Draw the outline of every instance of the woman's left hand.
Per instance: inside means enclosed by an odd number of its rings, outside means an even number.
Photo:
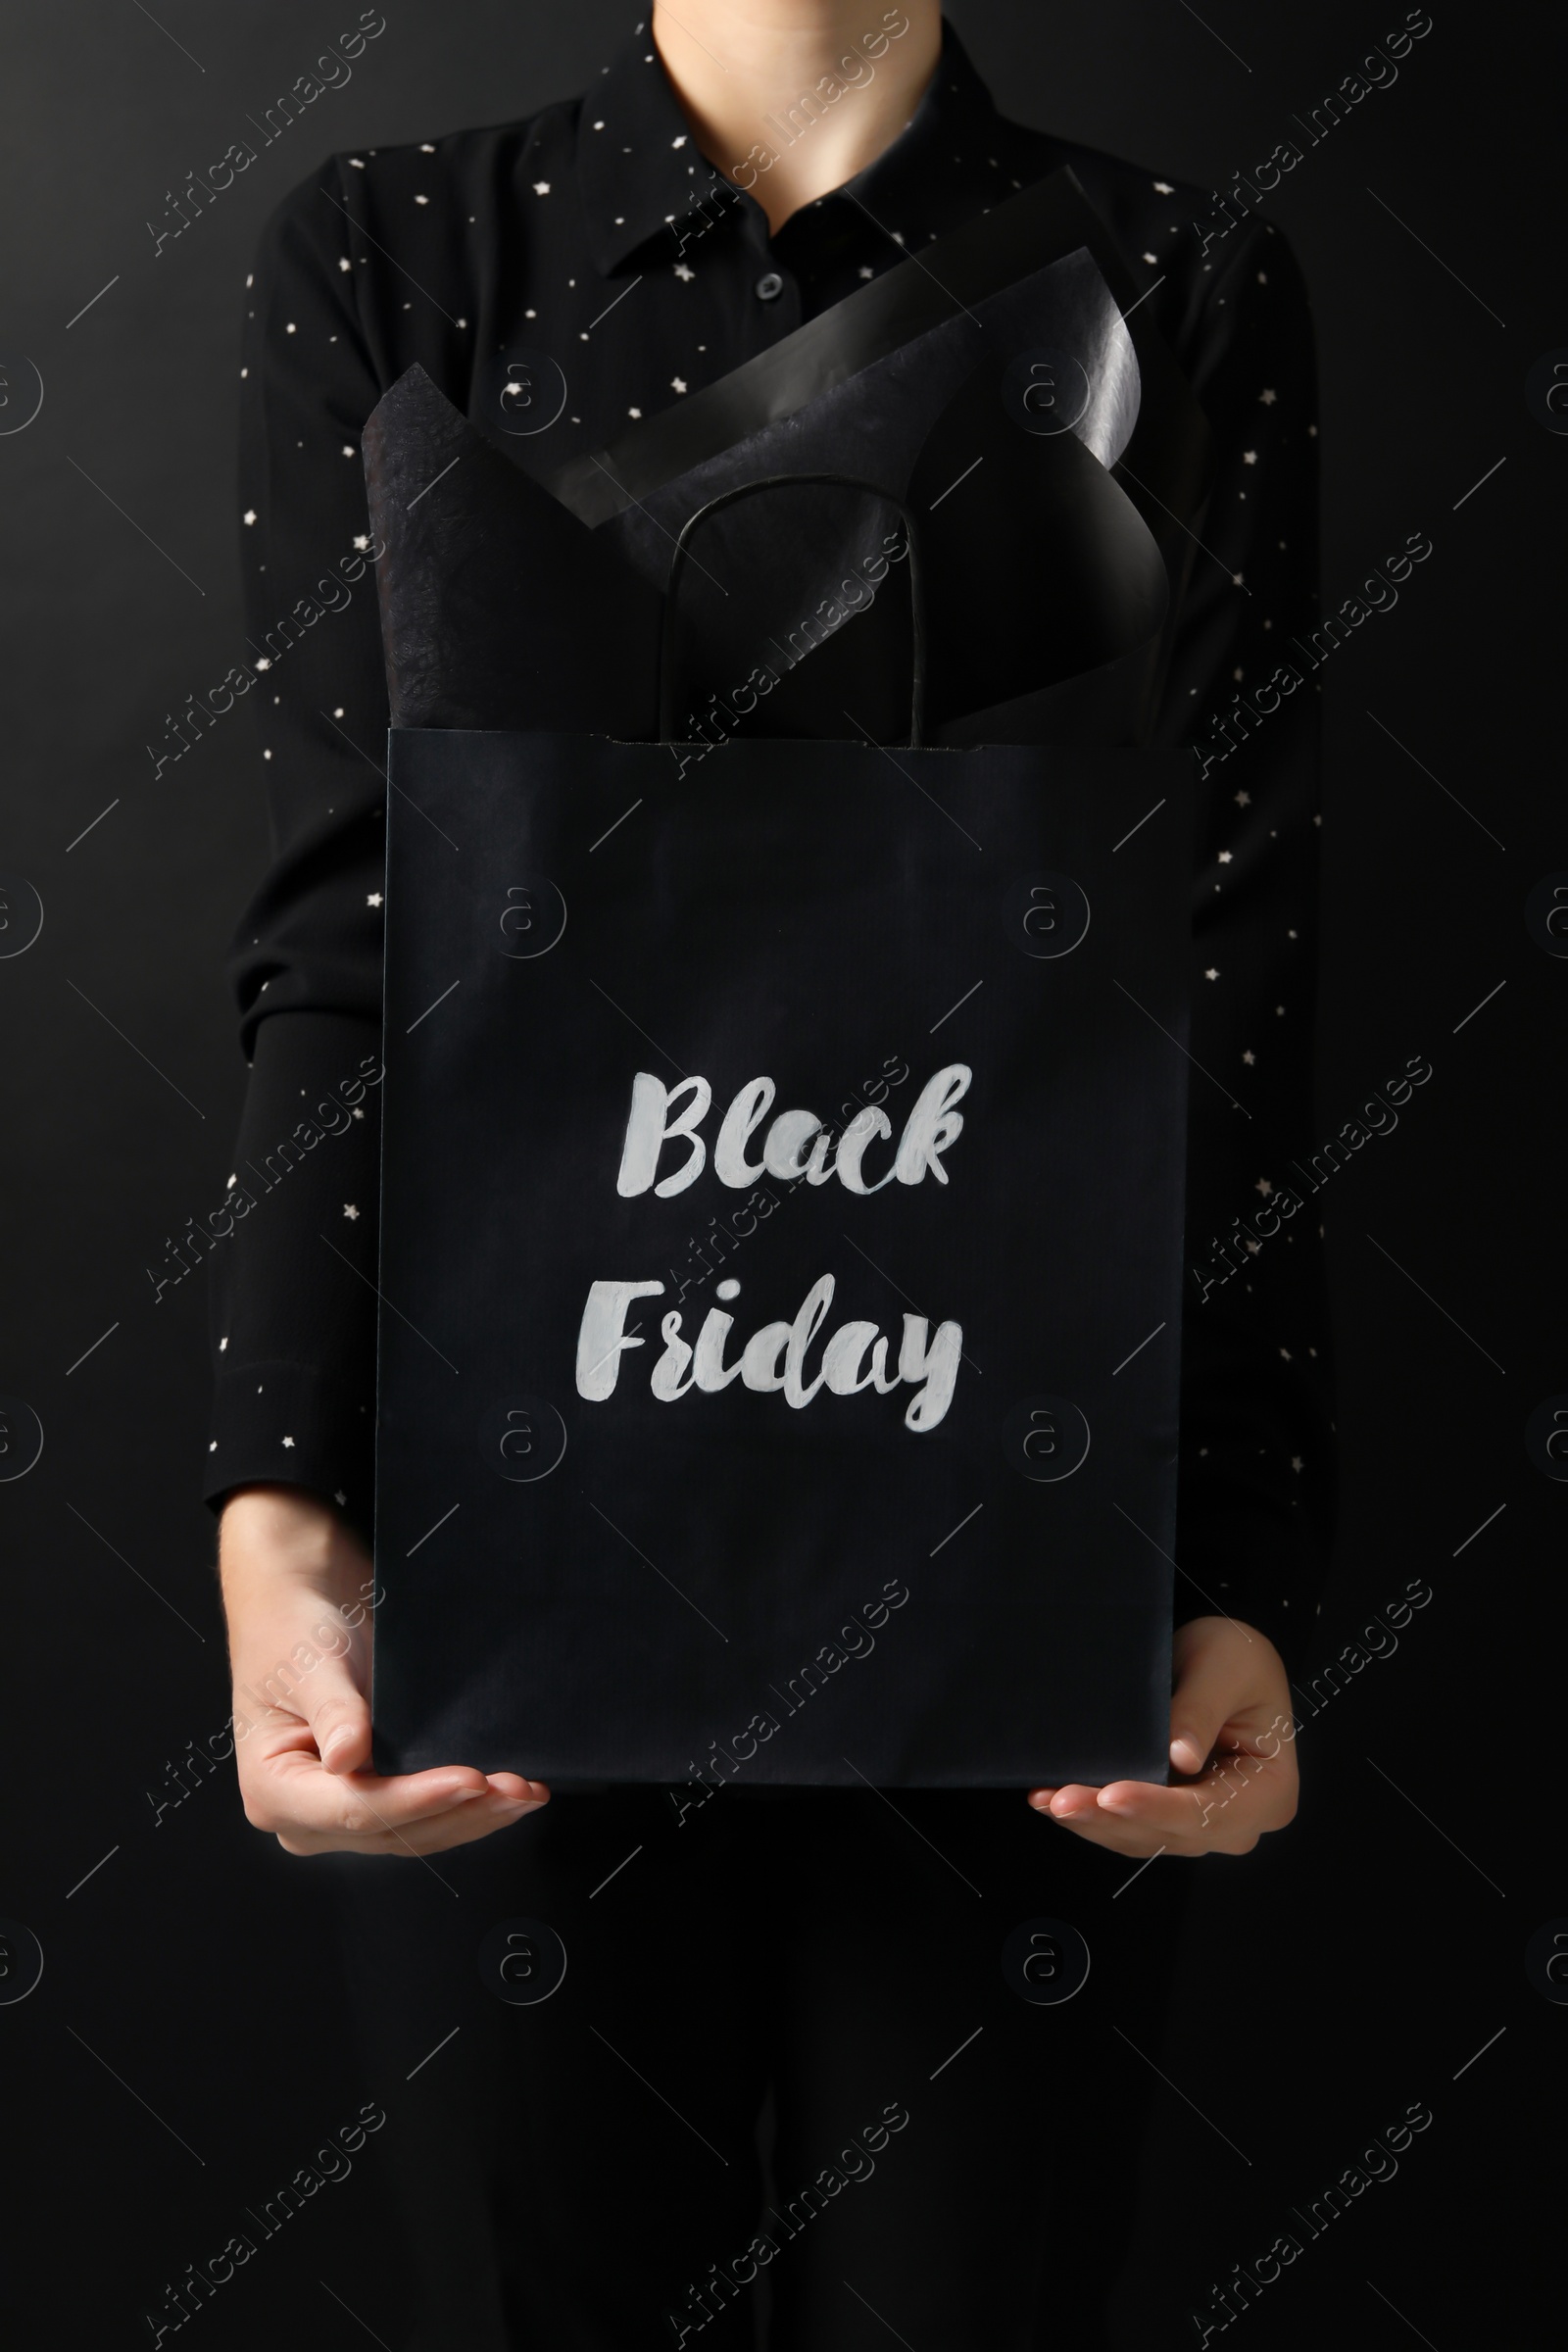
[[[1170,1710],[1170,1759],[1177,1777],[1169,1787],[1125,1779],[1098,1788],[1080,1784],[1030,1790],[1028,1802],[1075,1834],[1130,1858],[1249,1853],[1263,1834],[1288,1826],[1297,1811],[1298,1785],[1289,1686],[1282,1659],[1265,1636],[1220,1615],[1192,1620],[1177,1631],[1174,1642],[1175,1682]]]

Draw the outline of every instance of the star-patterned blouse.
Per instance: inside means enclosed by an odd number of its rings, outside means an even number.
[[[1212,429],[1219,462],[1180,610],[1154,743],[1205,746],[1193,897],[1195,960],[1177,1591],[1178,1617],[1226,1612],[1299,1656],[1322,1580],[1332,1508],[1326,1313],[1317,1214],[1297,1166],[1311,1158],[1318,703],[1312,680],[1263,714],[1263,685],[1316,622],[1315,383],[1310,318],[1286,240],[1254,216],[1218,234],[1207,195],[1004,119],[948,27],[937,74],[906,130],[849,188],[803,207],[772,236],[756,197],[727,188],[701,154],[646,29],[636,34],[582,100],[552,105],[528,120],[331,159],[286,199],[270,221],[246,293],[239,498],[249,658],[230,677],[252,706],[276,855],[237,929],[229,968],[252,1072],[234,1164],[233,1225],[209,1259],[216,1396],[205,1494],[216,1508],[238,1484],[293,1483],[331,1498],[363,1532],[371,1517],[386,693],[361,450],[362,427],[382,393],[416,361],[466,414],[479,415],[487,359],[521,342],[552,355],[565,373],[565,408],[546,434],[513,444],[521,464],[552,469],[701,389],[966,220],[1066,164],[1113,232]]]

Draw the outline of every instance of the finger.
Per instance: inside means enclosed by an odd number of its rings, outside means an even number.
[[[1156,1784],[1127,1781],[1104,1786],[1071,1785],[1054,1790],[1042,1788],[1030,1792],[1030,1804],[1060,1822],[1082,1822],[1102,1811],[1128,1820],[1148,1819],[1171,1828],[1182,1819],[1197,1825],[1201,1819],[1201,1805],[1194,1788],[1169,1788]]]
[[[485,1798],[415,1826],[405,1837],[382,1840],[379,1850],[385,1854],[413,1858],[453,1849],[494,1835],[540,1809],[541,1800],[504,1797],[493,1791]]]
[[[392,1858],[419,1859],[483,1838],[539,1809],[543,1799],[506,1796],[488,1789],[481,1797],[467,1799],[445,1811],[411,1823],[406,1829],[393,1828],[347,1832],[313,1832],[291,1827],[278,1833],[279,1843],[291,1854],[306,1855],[343,1851]]]
[[[1075,1811],[1054,1811],[1048,1804],[1034,1807],[1072,1836],[1129,1859],[1147,1860],[1162,1853],[1191,1858],[1207,1850],[1204,1841],[1195,1834],[1196,1814],[1188,1830],[1181,1832],[1157,1829],[1109,1813],[1094,1802]]]
[[[1102,1789],[1089,1785],[1069,1785],[1051,1792],[1031,1792],[1031,1804],[1054,1821],[1107,1844],[1119,1844],[1119,1833],[1141,1836],[1151,1828],[1167,1837],[1181,1835],[1196,1838],[1200,1831],[1200,1810],[1189,1801],[1185,1814],[1173,1819],[1144,1819],[1137,1810],[1123,1811],[1102,1805]],[[1128,1788],[1144,1789],[1145,1784],[1122,1784]]]
[[[1100,1788],[1075,1784],[1034,1807],[1083,1838],[1131,1857],[1148,1857],[1163,1852],[1192,1858],[1209,1852],[1248,1852],[1266,1830],[1283,1826],[1294,1815],[1294,1793],[1274,1786],[1256,1791],[1249,1780],[1224,1771],[1208,1775],[1196,1786],[1171,1788],[1140,1782],[1122,1782]]]
[[[1294,1773],[1249,1755],[1234,1755],[1193,1785],[1169,1788],[1138,1782],[1113,1783],[1098,1792],[1098,1811],[1152,1835],[1195,1840],[1207,1850],[1234,1852],[1250,1850],[1263,1833],[1286,1825],[1295,1816],[1296,1796]]]
[[[1030,1802],[1041,1810],[1049,1811],[1053,1818],[1064,1819],[1092,1808],[1098,1794],[1097,1788],[1085,1785],[1069,1784],[1054,1788],[1040,1788],[1030,1792]]]
[[[261,1825],[279,1831],[354,1836],[406,1831],[412,1826],[485,1797],[491,1792],[484,1776],[471,1768],[440,1766],[415,1775],[383,1777],[368,1773],[341,1775],[326,1771],[302,1731],[301,1744],[282,1747],[267,1761],[256,1795],[271,1816]]]
[[[371,1759],[371,1723],[368,1703],[357,1681],[349,1655],[317,1655],[309,1668],[284,1680],[277,1668],[260,1687],[236,1675],[236,1702],[242,1695],[253,1731],[263,1734],[263,1743],[278,1735],[286,1736],[302,1725],[308,1726],[312,1746],[332,1771],[364,1770]]]
[[[488,1775],[489,1787],[497,1793],[536,1804],[549,1801],[551,1793],[547,1786],[539,1781],[531,1781],[514,1773],[505,1771]]]
[[[1246,1652],[1233,1640],[1212,1639],[1197,1642],[1184,1656],[1170,1706],[1170,1760],[1176,1770],[1193,1776],[1202,1771],[1224,1727],[1253,1696]]]
[[[348,1651],[339,1656],[323,1655],[297,1689],[295,1703],[309,1725],[322,1765],[335,1774],[363,1772],[371,1761],[371,1716],[368,1702],[352,1670]]]
[[[1138,1783],[1116,1783],[1098,1792],[1097,1808],[1102,1814],[1136,1829],[1168,1838],[1207,1842],[1212,1825],[1231,1803],[1242,1801],[1238,1791],[1207,1777],[1191,1787],[1163,1788]]]

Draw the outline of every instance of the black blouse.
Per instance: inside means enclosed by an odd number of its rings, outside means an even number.
[[[230,672],[223,710],[248,695],[256,715],[275,858],[237,929],[229,969],[251,1072],[227,1210],[206,1232],[217,1393],[205,1494],[216,1508],[238,1484],[292,1483],[328,1496],[368,1533],[372,1500],[386,689],[360,440],[368,415],[414,362],[470,417],[488,414],[494,355],[523,344],[555,361],[565,383],[561,415],[513,453],[542,476],[697,391],[976,214],[1067,164],[1119,242],[1157,325],[1208,418],[1218,452],[1152,741],[1235,749],[1208,763],[1199,797],[1181,1462],[1178,1618],[1223,1609],[1298,1656],[1322,1580],[1332,1504],[1326,1314],[1318,1231],[1310,1203],[1285,1223],[1262,1213],[1310,1153],[1319,709],[1311,686],[1217,734],[1213,724],[1316,624],[1315,387],[1310,324],[1296,262],[1278,232],[1252,219],[1220,236],[1193,227],[1206,197],[1000,117],[949,26],[936,77],[900,139],[844,189],[803,208],[770,238],[763,210],[704,161],[646,30],[635,36],[588,94],[520,122],[329,161],[277,209],[247,285],[241,422],[241,532],[250,661]]]

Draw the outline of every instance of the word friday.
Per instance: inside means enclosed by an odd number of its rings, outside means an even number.
[[[824,1388],[839,1396],[912,1385],[904,1426],[920,1435],[938,1426],[951,1404],[962,1350],[962,1325],[941,1322],[933,1339],[927,1317],[906,1313],[895,1368],[889,1371],[890,1340],[868,1321],[848,1320],[827,1338],[815,1376],[808,1380],[805,1360],[831,1309],[836,1277],[827,1271],[813,1283],[793,1320],[766,1323],[728,1363],[724,1351],[735,1319],[718,1307],[709,1310],[694,1344],[684,1338],[681,1312],[666,1310],[660,1325],[664,1346],[650,1374],[651,1392],[662,1401],[675,1401],[696,1390],[714,1395],[738,1379],[753,1393],[782,1393],[791,1408],[803,1408]],[[866,1105],[837,1134],[808,1109],[785,1109],[768,1122],[758,1161],[747,1156],[754,1137],[768,1119],[777,1092],[772,1078],[760,1075],[741,1087],[723,1114],[713,1146],[712,1172],[726,1187],[748,1188],[765,1173],[817,1186],[836,1178],[850,1193],[871,1196],[893,1181],[915,1186],[929,1173],[944,1186],[950,1181],[941,1160],[965,1124],[956,1106],[972,1083],[970,1067],[956,1062],[936,1071],[911,1107],[888,1167],[869,1182],[862,1163],[870,1145],[892,1143],[892,1123],[881,1107]],[[708,1163],[708,1145],[697,1130],[712,1105],[712,1087],[698,1075],[670,1089],[647,1072],[635,1078],[616,1185],[619,1196],[669,1198],[693,1185]],[[665,1295],[662,1281],[611,1279],[592,1283],[578,1332],[575,1378],[578,1395],[602,1402],[614,1394],[622,1352],[646,1344],[625,1327],[634,1300]],[[672,1142],[686,1147],[684,1160],[666,1176],[658,1174],[664,1148]],[[719,1301],[738,1298],[741,1285],[732,1276],[715,1287]]]

